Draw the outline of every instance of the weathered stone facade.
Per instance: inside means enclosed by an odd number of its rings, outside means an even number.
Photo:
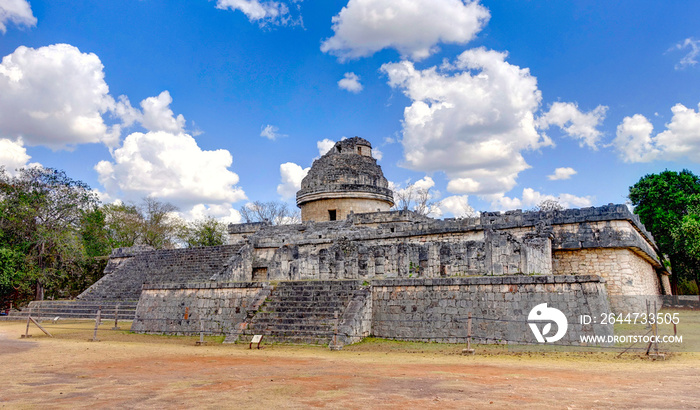
[[[534,342],[527,320],[529,312],[538,304],[547,303],[566,312],[569,326],[565,337],[559,344],[578,344],[580,334],[612,335],[612,326],[580,325],[578,315],[610,311],[604,282],[600,277],[585,275],[531,276],[519,275],[463,278],[379,280],[362,283],[358,281],[330,281],[263,283],[214,283],[206,285],[164,284],[144,287],[132,331],[151,333],[195,334],[202,330],[210,334],[227,334],[227,342],[249,342],[252,334],[266,334],[268,342],[281,341],[330,345],[336,348],[358,342],[369,335],[404,340],[464,343],[468,337],[467,318],[472,315],[472,341],[479,343],[525,344]]]
[[[359,214],[350,215],[345,221],[325,222],[307,222],[299,225],[273,226],[262,224],[242,224],[229,226],[230,235],[243,243],[239,255],[213,279],[233,281],[380,278],[432,278],[458,276],[525,274],[574,274],[599,275],[609,281],[608,292],[612,295],[654,295],[662,292],[661,284],[665,274],[652,238],[639,221],[624,205],[609,205],[605,207],[544,212],[528,212],[484,213],[478,218],[436,220],[405,211]],[[256,270],[263,273],[254,278],[252,271]]]
[[[569,328],[561,344],[578,344],[580,334],[590,334],[607,335],[612,333],[612,326],[591,327],[578,324],[578,315],[610,311],[603,280],[596,276],[516,276],[414,280],[382,280],[373,282],[372,301],[372,332],[373,336],[409,340],[432,341],[455,343],[466,342],[468,315],[472,315],[473,326],[471,335],[477,343],[502,343],[511,344],[534,343],[527,321],[528,313],[539,304],[546,303],[566,312]]]
[[[301,209],[302,221],[323,221],[342,220],[352,213],[360,213],[388,211],[394,203],[392,191],[388,187],[388,183],[371,152],[371,144],[365,139],[354,137],[337,142],[325,155],[314,161],[310,171],[302,181],[301,188],[297,193],[297,204]]]
[[[144,285],[131,330],[136,332],[149,333],[192,334],[203,331],[209,334],[228,334],[234,332],[239,323],[244,321],[250,310],[256,310],[270,293],[270,284],[257,282],[242,283],[212,284],[154,284]]]
[[[581,275],[598,275],[605,278],[609,294],[614,295],[657,295],[662,293],[660,280],[653,266],[638,254],[629,249],[619,248],[584,249],[576,251],[557,251],[552,254],[554,271],[558,274]]]
[[[139,248],[114,251],[104,277],[79,297],[85,300],[139,299],[133,331],[167,333],[197,333],[202,325],[207,333],[227,334],[227,341],[245,340],[257,332],[267,334],[271,340],[308,343],[330,343],[336,346],[356,342],[367,335],[414,340],[465,341],[464,318],[471,313],[475,318],[474,336],[477,341],[518,343],[527,329],[523,315],[537,303],[555,302],[573,315],[609,311],[608,296],[642,295],[653,296],[669,292],[668,277],[652,237],[624,204],[546,212],[485,212],[474,218],[436,220],[407,211],[387,211],[394,202],[388,184],[374,158],[368,141],[356,137],[338,142],[327,154],[315,161],[296,196],[304,222],[295,225],[273,226],[266,223],[230,224],[230,244],[219,247],[157,251]],[[565,342],[573,343],[581,332],[590,330],[574,326]]]

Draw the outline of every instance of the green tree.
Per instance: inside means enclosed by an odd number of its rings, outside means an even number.
[[[172,204],[166,202],[162,202],[150,197],[145,197],[139,207],[139,210],[143,221],[140,236],[140,243],[151,246],[156,249],[172,248],[176,247],[179,232],[181,231],[183,226],[181,220],[173,214],[179,209]]]
[[[662,253],[670,256],[673,292],[676,293],[679,278],[696,278],[694,261],[690,251],[696,246],[688,239],[684,239],[682,234],[684,219],[687,231],[691,233],[694,226],[693,216],[686,217],[700,194],[700,178],[687,170],[676,172],[667,170],[659,174],[650,174],[643,177],[634,185],[630,187],[629,198],[635,207],[634,212],[639,215],[642,222],[654,237]]]
[[[84,211],[81,218],[80,234],[87,256],[91,257],[108,256],[112,248],[106,223],[106,216],[103,208],[95,208],[97,209]]]
[[[104,234],[110,248],[129,247],[136,245],[148,245],[157,249],[172,248],[178,244],[178,238],[183,225],[179,218],[173,214],[178,210],[174,205],[151,198],[146,198],[137,204],[116,203],[104,205],[100,210],[104,215]],[[99,217],[95,216],[95,220]]]
[[[136,205],[130,205],[122,203],[108,204],[103,206],[102,210],[105,216],[105,226],[109,243],[111,248],[130,247],[138,243],[143,229],[143,217]]]
[[[28,299],[32,293],[31,283],[32,272],[26,272],[27,266],[24,254],[15,250],[8,248],[0,247],[0,310],[9,307],[10,303],[19,300]]]
[[[216,246],[225,244],[227,241],[227,225],[211,217],[205,218],[196,220],[188,224],[182,232],[181,237],[182,241],[188,248],[206,246]]]
[[[700,195],[692,195],[687,214],[683,216],[679,226],[673,231],[673,235],[676,249],[682,252],[679,263],[681,265],[681,269],[685,274],[678,279],[687,281],[695,280],[696,288],[700,288]]]
[[[35,281],[35,298],[39,300],[43,299],[45,288],[54,296],[65,296],[60,284],[82,274],[78,267],[85,255],[83,244],[79,237],[81,218],[84,213],[95,209],[98,203],[97,195],[82,181],[74,180],[67,176],[65,172],[49,168],[34,167],[22,169],[14,176],[0,168],[0,232],[2,232],[2,246],[24,254],[27,265],[21,272],[33,272],[33,277],[25,277]]]

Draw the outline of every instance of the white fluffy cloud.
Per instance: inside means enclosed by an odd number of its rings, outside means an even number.
[[[688,50],[688,54],[685,55],[675,67],[676,70],[679,70],[694,66],[698,63],[697,58],[700,54],[700,41],[692,38],[686,38],[685,40],[675,45],[671,50]]]
[[[284,134],[280,134],[279,131],[278,127],[269,124],[264,127],[261,130],[260,136],[268,139],[274,141],[278,138],[288,136]]]
[[[317,147],[319,151],[319,156],[322,156],[326,154],[330,149],[334,147],[335,143],[335,142],[329,139],[324,139],[320,141],[317,141]]]
[[[16,169],[26,166],[31,157],[26,152],[21,140],[15,141],[4,138],[0,138],[0,166],[4,166],[9,173],[14,174]]]
[[[468,204],[468,195],[454,195],[442,199],[437,205],[437,211],[433,213],[437,216],[451,216],[459,218],[462,217],[472,217],[477,215],[474,209]]]
[[[294,18],[291,14],[289,6],[285,2],[279,1],[241,0],[217,0],[216,8],[221,9],[239,10],[244,13],[251,22],[256,22],[263,26],[268,24],[281,25],[290,25],[301,24],[301,17]],[[298,3],[302,0],[291,0],[291,3]]]
[[[29,27],[36,25],[37,21],[33,14],[29,3],[25,0],[2,0],[0,3],[0,32],[5,33],[7,29],[6,24],[11,22],[18,26],[22,26],[23,25]]]
[[[653,126],[647,118],[639,114],[624,118],[622,123],[617,127],[617,135],[613,143],[619,154],[620,158],[627,162],[646,162],[654,160],[677,160],[685,158],[700,164],[700,103],[698,112],[681,104],[676,104],[672,109],[673,115],[671,121],[666,124],[666,130],[652,137]]]
[[[546,177],[550,180],[563,180],[570,179],[573,175],[577,174],[577,171],[570,167],[559,167],[561,168],[556,168],[553,174]]]
[[[239,180],[238,175],[228,169],[232,163],[232,155],[226,150],[206,151],[201,149],[193,137],[185,133],[174,134],[162,131],[144,133],[133,133],[126,137],[122,146],[113,151],[113,162],[101,161],[95,166],[99,181],[110,195],[128,200],[136,200],[146,196],[150,196],[173,203],[185,211],[201,203],[209,207],[217,205],[230,208],[230,204],[247,198],[241,188],[236,186]]]
[[[499,210],[508,210],[520,208],[532,208],[546,200],[555,200],[565,208],[579,208],[592,206],[594,197],[586,196],[581,197],[566,193],[559,194],[558,196],[543,194],[531,188],[525,188],[522,192],[522,199],[507,197],[501,194],[493,195],[488,198],[491,202],[493,208]]]
[[[292,162],[288,162],[280,165],[281,184],[277,185],[277,193],[285,200],[295,197],[296,193],[301,187],[301,183],[303,179],[307,174],[311,168],[304,168]]]
[[[481,48],[464,51],[453,64],[445,64],[439,69],[435,67],[419,71],[408,61],[383,65],[382,70],[388,75],[390,86],[401,89],[412,102],[404,111],[403,131],[404,165],[409,168],[426,172],[444,171],[450,180],[447,189],[453,193],[486,195],[506,192],[515,186],[518,173],[529,167],[520,151],[550,145],[551,141],[538,134],[534,117],[542,98],[535,79],[526,69],[505,62],[506,54]]]
[[[156,97],[151,97],[147,98],[140,103],[143,111],[140,121],[144,128],[150,131],[163,131],[171,133],[182,133],[185,125],[185,117],[181,114],[175,116],[169,105],[173,102],[169,92],[165,90]]]
[[[181,217],[186,220],[193,220],[202,219],[208,217],[212,217],[224,223],[240,223],[242,219],[240,212],[229,204],[217,205],[213,205],[197,204],[189,210],[185,212],[180,212]]]
[[[349,72],[344,74],[344,78],[338,81],[339,88],[343,89],[356,94],[362,91],[363,87],[359,80],[359,77],[355,73]]]
[[[414,182],[409,179],[402,183],[398,182],[388,181],[389,189],[400,194],[406,192],[411,189],[416,190],[427,190],[431,189],[435,186],[435,182],[431,177],[426,175],[422,178]]]
[[[45,145],[55,149],[66,148],[76,144],[102,142],[111,147],[118,145],[120,126],[107,127],[103,119],[103,114],[115,111],[117,107],[104,80],[103,64],[95,54],[81,52],[76,47],[66,44],[57,44],[36,49],[22,46],[3,58],[0,67],[0,136],[14,138],[21,137],[27,145]]]
[[[640,114],[636,114],[633,116],[624,118],[622,123],[618,125],[615,139],[612,143],[618,151],[620,158],[627,162],[647,162],[652,160],[658,156],[659,152],[654,146],[651,136],[653,130],[653,126],[647,118]]]
[[[423,59],[435,52],[438,43],[464,44],[472,40],[488,21],[490,16],[489,11],[476,1],[460,0],[350,0],[346,6],[332,19],[334,35],[322,43],[321,50],[338,56],[341,60],[357,58],[371,55],[385,48],[394,48],[404,56],[416,60]]]
[[[542,129],[546,129],[551,125],[556,125],[562,129],[568,136],[580,140],[580,146],[587,145],[591,148],[597,149],[597,144],[602,134],[598,129],[604,119],[608,107],[601,105],[586,113],[580,111],[577,105],[573,103],[555,102],[551,106],[548,112],[544,113],[538,120],[538,124]]]

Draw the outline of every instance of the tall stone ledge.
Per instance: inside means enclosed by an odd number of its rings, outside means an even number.
[[[192,283],[194,282],[178,283],[147,283],[143,284],[142,290],[174,290],[197,289],[233,289],[256,288],[265,288],[270,286],[269,282],[252,282],[200,282]]]
[[[610,205],[606,206],[556,211],[533,211],[483,212],[479,218],[466,218],[439,220],[421,216],[409,211],[399,211],[353,214],[341,221],[307,222],[301,224],[277,226],[248,224],[230,225],[228,230],[232,235],[232,242],[243,240],[240,232],[249,232],[245,238],[251,241],[255,248],[278,248],[290,243],[300,246],[328,244],[340,239],[354,241],[379,240],[401,240],[418,237],[459,235],[467,233],[479,233],[486,230],[509,231],[524,229],[529,230],[580,224],[582,228],[568,238],[564,235],[553,237],[552,251],[602,247],[607,248],[631,248],[658,268],[663,269],[658,256],[660,253],[654,242],[653,236],[643,227],[637,215],[630,212],[626,205]],[[617,229],[606,229],[605,224],[615,221],[628,221],[630,227],[624,232]]]
[[[510,276],[494,276],[460,277],[421,279],[423,278],[414,279],[410,278],[406,279],[386,279],[372,280],[371,285],[375,287],[392,287],[435,286],[455,286],[462,285],[466,286],[477,285],[514,285],[578,283],[606,283],[602,277],[594,275],[512,275]]]

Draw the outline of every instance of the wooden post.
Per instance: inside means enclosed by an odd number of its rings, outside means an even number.
[[[647,355],[651,358],[657,359],[660,358],[665,361],[665,354],[659,353],[658,344],[658,322],[655,320],[658,318],[657,307],[657,303],[658,302],[654,301],[654,316],[655,318],[653,326],[652,324],[653,337],[653,341],[650,342],[647,351]],[[648,354],[653,344],[654,349],[654,353],[650,355]]]
[[[97,342],[100,339],[97,339],[97,333],[99,324],[100,326],[101,320],[101,306],[99,306],[97,311],[94,331],[93,338],[88,340],[89,341]]]
[[[204,345],[206,344],[204,340],[204,325],[201,319],[201,317],[199,322],[200,326],[200,340],[195,343],[196,346]]]
[[[39,324],[35,319],[30,317],[31,321],[43,332],[48,336],[50,337],[54,337],[50,333]]]
[[[189,307],[186,307],[185,311],[184,320],[188,320],[189,318]]]
[[[645,301],[646,309],[647,327],[645,328],[649,329],[652,327],[650,322],[649,319],[649,313],[650,303],[648,299],[646,300]]]
[[[334,328],[334,332],[333,345],[336,346],[337,346],[338,325],[338,311],[335,311],[334,314],[335,324]]]
[[[464,355],[469,354],[473,355],[475,353],[475,349],[471,348],[471,341],[472,319],[472,313],[470,312],[468,313],[467,330],[467,348],[462,350],[462,354]]]
[[[27,338],[31,337],[28,333],[30,324],[32,309],[33,308],[30,308],[28,314],[25,334],[20,337],[23,338]]]
[[[657,356],[659,355],[658,344],[658,323],[655,322],[656,326],[654,328],[654,347],[656,355]],[[657,303],[658,302],[654,301],[654,313],[657,318],[658,318],[657,309]]]
[[[112,329],[113,330],[120,330],[120,328],[118,325],[118,321],[119,309],[120,305],[118,303],[115,308],[114,321],[115,319],[114,326]]]

